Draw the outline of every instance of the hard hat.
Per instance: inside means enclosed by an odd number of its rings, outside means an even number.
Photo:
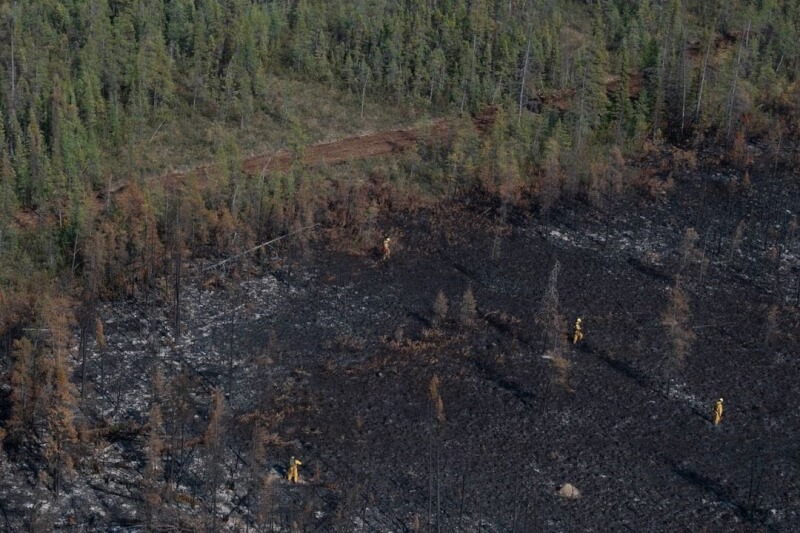
[[[577,322],[581,322],[583,320],[581,318],[577,318]]]
[[[719,402],[723,402],[723,398],[719,398]]]

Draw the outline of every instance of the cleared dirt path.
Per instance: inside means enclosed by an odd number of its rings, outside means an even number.
[[[423,141],[444,138],[455,124],[457,119],[447,118],[438,118],[427,124],[408,128],[372,132],[346,138],[309,145],[303,149],[299,164],[304,166],[325,165],[334,165],[356,160],[402,153]],[[284,148],[246,158],[242,164],[243,173],[253,176],[264,176],[271,172],[286,170],[297,163],[297,154]],[[206,176],[216,165],[209,163],[200,165],[190,170],[173,172],[160,176],[161,181],[172,187],[182,183],[189,175]],[[488,108],[472,118],[472,122],[477,131],[482,134],[494,123],[496,108]],[[111,186],[108,191],[113,194],[125,189],[127,181]]]
[[[303,150],[301,165],[333,165],[355,160],[393,154],[402,152],[425,140],[442,139],[447,135],[454,123],[453,119],[439,118],[426,125],[403,129],[387,130],[311,145]],[[270,171],[287,170],[295,161],[295,154],[287,150],[279,150],[273,153],[258,155],[245,160],[242,167],[244,172],[250,175],[262,175]],[[496,108],[487,108],[472,118],[473,125],[480,133],[484,133],[494,123]]]
[[[351,161],[403,152],[417,144],[423,133],[438,136],[445,135],[449,127],[444,119],[438,119],[427,127],[422,127],[376,132],[338,140],[316,144],[306,147],[302,155],[301,165],[333,165]],[[250,175],[262,175],[268,172],[286,170],[296,161],[296,155],[288,150],[280,150],[271,154],[262,154],[245,160],[242,167],[244,172]]]

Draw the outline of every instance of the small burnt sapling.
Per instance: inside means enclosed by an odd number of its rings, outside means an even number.
[[[459,308],[459,322],[463,327],[467,328],[475,325],[477,314],[477,304],[471,287],[468,287],[462,297]]]

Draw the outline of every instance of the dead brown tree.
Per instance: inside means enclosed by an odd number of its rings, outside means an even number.
[[[477,304],[471,287],[468,287],[462,297],[459,309],[459,322],[464,327],[472,327],[475,323],[477,312]]]
[[[443,291],[439,290],[432,309],[433,310],[432,325],[435,327],[441,327],[447,320],[448,310],[448,301]]]

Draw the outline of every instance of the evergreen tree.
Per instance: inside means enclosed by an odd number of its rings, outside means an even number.
[[[74,414],[78,405],[76,392],[69,378],[70,372],[68,354],[72,339],[70,329],[72,325],[72,316],[68,309],[69,304],[66,299],[56,297],[49,300],[45,300],[42,305],[43,320],[51,337],[48,348],[49,353],[42,360],[42,366],[47,375],[46,382],[49,389],[45,419],[47,431],[44,438],[44,454],[53,482],[53,489],[57,498],[60,493],[64,480],[72,476],[74,467],[75,446],[77,442],[77,432],[74,421]]]
[[[34,409],[39,386],[35,381],[35,361],[34,346],[28,338],[24,337],[14,341],[12,353],[13,361],[13,367],[11,373],[11,417],[7,425],[15,437],[22,438],[24,432],[33,429]]]
[[[16,191],[16,176],[9,153],[8,145],[6,141],[4,129],[2,121],[0,121],[0,233],[0,253],[4,248],[4,244],[8,239],[9,226],[19,207]]]
[[[33,108],[30,109],[27,131],[27,139],[28,167],[30,174],[29,190],[24,191],[24,198],[28,201],[30,206],[47,207],[53,194],[54,186],[45,141]]]

